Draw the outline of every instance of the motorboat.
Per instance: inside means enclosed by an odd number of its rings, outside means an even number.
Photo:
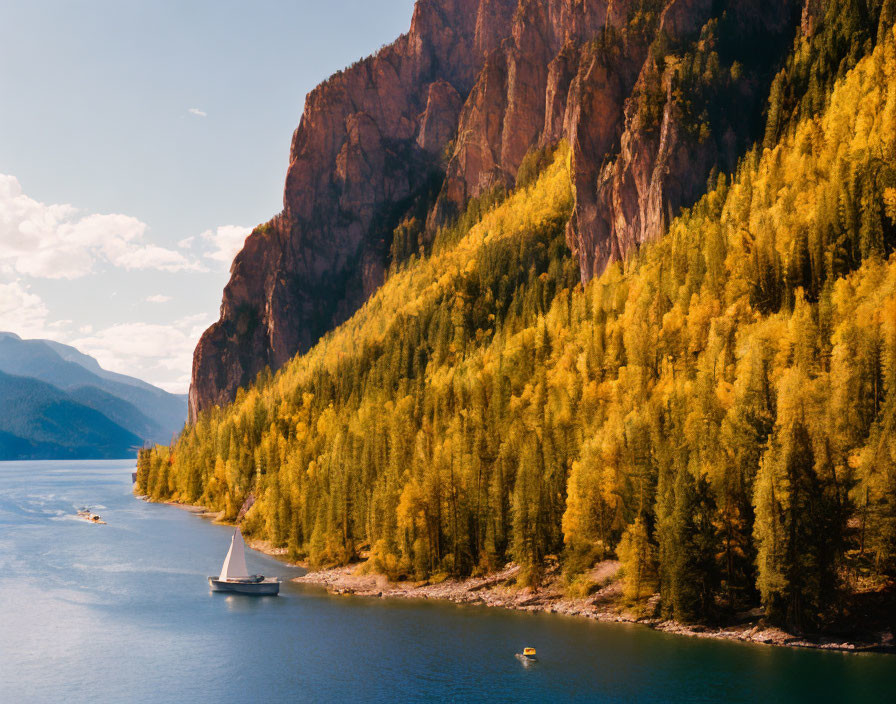
[[[537,656],[536,649],[532,647],[525,647],[522,653],[517,653],[516,656],[524,665],[528,665],[537,662]]]
[[[92,513],[89,508],[83,508],[78,510],[77,515],[80,519],[96,524],[101,524],[105,525],[107,523],[97,514]]]

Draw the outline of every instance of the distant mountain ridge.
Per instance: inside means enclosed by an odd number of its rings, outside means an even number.
[[[166,443],[181,429],[186,418],[187,401],[185,395],[172,394],[138,379],[103,369],[96,360],[73,347],[49,340],[24,340],[14,333],[2,332],[0,336],[0,451],[0,459],[44,459],[58,457],[116,457],[133,456],[139,447],[148,443]]]
[[[132,456],[142,443],[141,438],[115,423],[101,412],[76,402],[70,395],[46,382],[31,378],[13,376],[0,372],[0,447],[0,459],[110,459]]]
[[[35,340],[49,347],[65,360],[77,364],[87,370],[107,380],[120,382],[129,385],[155,391],[159,389],[145,381],[132,377],[103,369],[95,358],[91,357],[68,345],[50,340]]]

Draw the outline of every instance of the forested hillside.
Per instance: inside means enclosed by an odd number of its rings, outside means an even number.
[[[47,340],[24,340],[12,333],[0,331],[0,396],[3,400],[0,431],[8,433],[0,443],[0,460],[133,457],[139,447],[158,442],[168,442],[184,427],[188,402],[185,396],[172,394],[135,378],[105,370],[91,357],[70,346]]]
[[[82,403],[62,390],[36,379],[9,375],[0,371],[0,457],[4,460],[33,459],[109,459],[133,456],[142,443],[142,439],[87,404]]]
[[[243,528],[319,565],[348,562],[369,548],[371,568],[397,578],[484,572],[513,559],[523,567],[522,581],[535,584],[548,555],[560,556],[572,591],[591,588],[581,574],[597,560],[616,554],[623,562],[632,606],[659,590],[663,613],[680,621],[704,620],[760,603],[771,621],[796,629],[816,629],[849,615],[849,594],[881,588],[896,576],[896,263],[896,44],[892,3],[836,1],[812,41],[800,39],[773,87],[764,142],[745,155],[735,174],[714,176],[703,199],[672,221],[665,237],[583,286],[563,235],[573,202],[568,149],[562,143],[541,173],[536,151],[522,165],[516,190],[477,199],[454,226],[440,231],[431,251],[411,256],[350,320],[274,375],[265,373],[229,407],[205,411],[173,446],[140,453],[137,490],[153,498],[206,504],[233,519],[250,493],[257,498]]]
[[[172,394],[138,379],[102,369],[95,359],[70,346],[47,340],[24,340],[12,333],[0,332],[0,371],[10,375],[37,379],[50,384],[72,395],[75,401],[98,410],[142,439],[151,442],[167,442],[182,429],[186,418],[187,398],[183,395]]]

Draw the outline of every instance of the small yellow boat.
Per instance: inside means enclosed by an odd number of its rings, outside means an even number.
[[[519,660],[525,664],[529,664],[537,661],[537,656],[536,649],[532,647],[525,647],[522,653],[517,653],[516,656]]]

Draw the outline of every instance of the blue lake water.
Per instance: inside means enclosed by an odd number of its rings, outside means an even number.
[[[584,701],[601,702],[888,702],[896,700],[896,656],[820,652],[701,640],[659,633],[637,626],[596,623],[581,619],[439,603],[330,596],[318,588],[285,583],[279,597],[258,599],[209,593],[206,576],[219,572],[231,531],[172,507],[144,503],[131,496],[132,461],[0,463],[0,701],[192,702],[350,702],[516,702]],[[301,572],[252,551],[247,556],[250,570],[289,578]],[[526,645],[537,646],[541,661],[525,669],[512,655]],[[91,505],[109,524],[93,525],[74,518],[78,506]]]

